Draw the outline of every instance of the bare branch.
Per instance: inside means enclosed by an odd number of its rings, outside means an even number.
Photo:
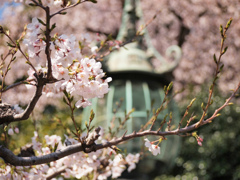
[[[32,81],[36,80],[34,79],[28,79],[30,80],[26,80],[20,81],[16,83],[10,85],[3,89],[2,93],[7,91],[22,84],[29,83]]]
[[[80,4],[88,1],[89,0],[82,0],[84,1],[80,1],[76,3],[69,6],[65,7],[58,11],[52,14],[50,17],[51,18],[58,14],[60,14],[64,11],[68,9],[72,8]]]

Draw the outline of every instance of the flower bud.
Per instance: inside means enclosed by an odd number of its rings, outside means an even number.
[[[9,128],[8,133],[11,137],[14,133],[13,129],[11,128]]]

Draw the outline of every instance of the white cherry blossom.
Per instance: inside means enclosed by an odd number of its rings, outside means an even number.
[[[128,168],[128,172],[130,172],[134,169],[136,168],[136,163],[138,163],[139,162],[140,154],[138,153],[134,155],[130,153],[126,156],[126,158],[125,159],[129,166]]]
[[[145,144],[145,145],[151,153],[155,156],[158,156],[156,155],[160,154],[160,147],[157,145],[152,144],[147,138],[143,139],[146,141]]]

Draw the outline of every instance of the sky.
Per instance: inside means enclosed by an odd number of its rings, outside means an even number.
[[[11,4],[12,5],[17,5],[17,3],[16,3],[12,2],[14,3],[4,3],[4,5],[0,6],[0,19],[1,21],[3,11],[5,7],[6,7]]]
[[[0,20],[2,18],[2,14],[4,9],[7,5],[6,3],[2,6],[0,6]]]

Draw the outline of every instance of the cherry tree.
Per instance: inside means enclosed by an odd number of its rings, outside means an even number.
[[[96,0],[80,0],[76,1],[56,0],[31,0],[22,2],[28,4],[36,10],[41,10],[46,14],[44,18],[36,17],[32,18],[30,23],[24,29],[21,35],[15,40],[11,35],[10,31],[1,26],[0,32],[4,37],[9,48],[8,52],[1,56],[1,64],[0,111],[1,111],[0,122],[5,133],[5,138],[19,132],[17,127],[13,128],[8,126],[13,122],[18,122],[28,120],[40,99],[44,96],[49,97],[63,98],[64,103],[70,108],[72,122],[75,128],[71,133],[75,138],[66,135],[63,141],[60,136],[54,135],[45,135],[45,142],[40,142],[39,137],[37,132],[33,132],[32,143],[33,154],[27,157],[21,156],[17,156],[9,149],[3,145],[0,145],[0,156],[3,161],[0,171],[0,178],[5,179],[50,179],[55,177],[60,174],[66,178],[73,177],[80,178],[92,174],[92,179],[107,179],[110,175],[113,179],[119,177],[126,168],[129,172],[135,168],[139,160],[140,154],[127,154],[123,155],[117,145],[134,138],[145,137],[144,142],[147,149],[155,156],[161,153],[159,145],[162,141],[167,140],[166,136],[174,135],[183,136],[194,136],[200,146],[204,140],[195,132],[200,127],[210,123],[221,114],[218,113],[225,107],[231,105],[231,99],[237,94],[240,87],[240,82],[230,96],[225,103],[219,106],[212,115],[207,115],[208,108],[212,103],[213,91],[216,85],[216,82],[223,68],[222,57],[227,52],[227,47],[225,47],[226,34],[231,24],[232,19],[229,20],[226,26],[220,26],[220,34],[221,40],[219,56],[214,54],[213,61],[216,65],[214,79],[209,89],[209,95],[207,98],[207,102],[202,104],[202,113],[199,119],[192,115],[187,121],[187,123],[184,127],[182,124],[195,100],[194,98],[187,107],[184,115],[178,125],[173,126],[171,113],[165,117],[163,122],[157,130],[153,130],[157,117],[169,103],[171,94],[172,82],[164,88],[165,96],[161,105],[154,113],[153,117],[140,129],[133,132],[126,132],[119,137],[106,138],[107,130],[100,127],[94,128],[92,124],[94,120],[94,113],[92,110],[89,120],[86,124],[86,131],[83,131],[76,123],[73,112],[77,108],[84,108],[91,105],[91,98],[101,98],[110,91],[108,83],[112,81],[111,77],[104,77],[107,75],[103,72],[101,61],[99,61],[98,54],[101,47],[91,46],[91,42],[87,37],[83,37],[82,41],[78,42],[76,36],[72,35],[53,33],[58,28],[58,24],[52,21],[59,16],[66,16],[69,9],[76,8],[84,3],[96,3]],[[26,108],[22,109],[17,105],[10,105],[4,97],[5,93],[19,86],[26,86],[28,91],[34,93]],[[9,72],[13,71],[14,63],[20,55],[25,59],[25,66],[29,68],[27,72],[28,77],[22,81],[6,85],[6,83]],[[103,45],[111,46],[111,49],[117,50],[126,43],[109,39],[104,41]],[[153,136],[157,139],[154,141],[149,141],[147,136]],[[83,43],[88,48],[87,52],[83,51]],[[167,124],[168,129],[163,129],[163,124]]]

